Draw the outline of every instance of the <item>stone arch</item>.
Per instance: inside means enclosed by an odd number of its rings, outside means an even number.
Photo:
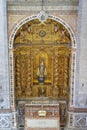
[[[9,40],[9,49],[12,49],[13,47],[13,43],[15,35],[19,28],[24,24],[28,22],[37,18],[39,17],[36,16],[30,16],[32,17],[28,17],[24,19],[19,23],[16,25],[11,34]],[[49,15],[48,18],[51,19],[52,19],[60,23],[67,29],[70,34],[72,42],[72,48],[76,48],[76,40],[75,35],[71,28],[66,22],[59,18],[54,16]]]
[[[75,85],[74,78],[75,80],[75,68],[76,52],[76,39],[74,33],[70,27],[66,22],[59,18],[54,16],[48,16],[49,19],[52,19],[62,24],[68,31],[70,35],[72,43],[70,44],[72,44],[71,49],[72,47],[71,56],[71,63],[70,70],[72,70],[70,73],[71,76],[70,81],[70,94],[71,92],[70,97],[70,103],[71,107],[73,105],[73,101],[74,89],[73,89]],[[37,18],[38,18],[35,14],[35,16],[28,17],[24,19],[18,24],[16,25],[11,34],[9,41],[9,61],[10,65],[9,63],[10,67],[10,89],[11,87],[10,92],[12,96],[11,99],[11,107],[14,107],[15,106],[14,97],[15,99],[14,90],[14,69],[13,65],[14,67],[14,63],[13,54],[14,56],[13,51],[13,44],[15,35],[19,28],[24,24],[28,22]],[[73,71],[72,69],[73,67]]]

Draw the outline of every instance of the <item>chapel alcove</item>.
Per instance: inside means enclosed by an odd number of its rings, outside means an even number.
[[[69,98],[70,84],[70,62],[71,44],[71,40],[70,35],[67,29],[60,23],[56,21],[51,19],[47,19],[44,23],[41,23],[37,18],[26,23],[19,28],[15,36],[14,41],[14,60],[15,80],[15,90],[16,100],[24,100],[37,97],[47,97],[55,99],[63,99],[68,100]],[[45,68],[42,70],[46,72],[41,76],[44,77],[44,81],[39,81],[43,79],[38,75],[38,67],[41,65],[39,64],[43,64]]]
[[[43,124],[43,121],[45,121],[45,125],[44,126],[40,126],[40,122],[37,127],[44,127],[45,129],[46,122],[48,125],[49,123],[48,119],[52,119],[53,122],[56,118],[57,126],[55,129],[59,130],[61,125],[61,127],[65,127],[67,118],[67,101],[69,100],[70,88],[70,76],[71,44],[71,40],[70,35],[67,29],[60,23],[56,21],[51,19],[47,19],[44,23],[41,23],[37,18],[26,23],[20,27],[16,33],[14,40],[14,57],[15,87],[15,94],[16,104],[18,111],[18,128],[23,128],[26,130],[31,130],[29,123],[27,122],[31,122],[30,124],[34,124],[32,119],[33,117],[38,124],[38,122],[37,117]],[[48,130],[52,128],[51,127],[50,124],[48,129]],[[31,127],[35,127],[36,130],[36,126],[32,125]]]

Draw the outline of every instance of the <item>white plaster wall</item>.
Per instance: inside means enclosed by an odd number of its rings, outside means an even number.
[[[87,107],[87,0],[80,0],[79,9],[79,26],[78,33],[79,31],[78,36],[78,41],[79,47],[78,45],[79,54],[78,52],[79,63],[77,64],[79,64],[78,68],[79,66],[79,82],[78,86],[79,84],[78,93],[78,105],[81,107]]]
[[[9,84],[8,69],[8,52],[7,37],[7,26],[6,22],[7,24],[6,13],[6,0],[0,0],[0,109],[8,109],[10,107],[9,98]]]

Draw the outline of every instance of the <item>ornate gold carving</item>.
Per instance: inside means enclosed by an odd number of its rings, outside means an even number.
[[[59,97],[66,97],[67,98],[69,90],[69,66],[70,54],[70,50],[68,48],[64,47],[60,47],[58,48],[59,47],[55,48],[54,61],[54,87],[55,89],[53,90],[58,89],[59,93],[58,94]],[[57,91],[53,91],[53,93],[55,96],[56,94],[54,94],[54,92],[57,93],[55,92]]]
[[[53,89],[53,97],[58,98],[59,96],[59,90],[58,86],[54,86]]]
[[[15,85],[16,97],[18,98],[22,98],[35,97],[42,96],[60,98],[68,98],[69,88],[69,67],[70,53],[70,49],[64,46],[60,47],[61,46],[37,46],[33,47],[25,46],[20,46],[14,49],[15,63]],[[37,71],[40,59],[41,58],[43,58],[45,62],[47,71],[47,74],[45,82],[42,84],[41,85],[38,81],[37,75]]]
[[[17,31],[14,42],[15,44],[19,43],[18,44],[20,43],[29,44],[33,43],[32,44],[36,43],[35,44],[37,43],[40,44],[42,43],[43,44],[53,43],[51,44],[58,43],[63,43],[70,44],[71,42],[70,35],[66,28],[62,25],[62,24],[50,19],[47,19],[46,22],[45,21],[43,25],[38,19],[36,19],[31,21],[30,21],[25,24]]]
[[[15,57],[14,56],[15,60],[15,82],[16,90],[15,90],[17,95],[16,95],[18,98],[22,98],[20,97],[25,98],[26,96],[30,96],[32,95],[31,84],[31,67],[30,52],[30,48],[28,47],[20,47],[16,49],[15,49],[14,53]]]
[[[15,77],[15,86],[16,98],[22,98],[37,97],[42,96],[58,98],[63,98],[67,99],[69,96],[69,71],[70,57],[70,53],[71,51],[69,47],[70,47],[71,43],[70,35],[69,34],[65,27],[59,23],[53,20],[47,19],[47,21],[43,24],[42,24],[36,19],[37,20],[33,20],[27,23],[20,28],[16,34],[14,41],[14,57]],[[39,64],[40,66],[40,60],[43,59],[44,64],[46,68],[45,79],[42,85],[39,81],[38,78],[38,73],[37,75],[38,69]]]
[[[40,36],[43,37],[47,34],[46,33],[44,30],[41,30],[39,33]]]

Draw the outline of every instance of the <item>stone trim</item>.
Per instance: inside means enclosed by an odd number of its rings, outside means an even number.
[[[1,129],[6,128],[10,128],[11,126],[10,115],[8,114],[0,114],[0,129],[3,128]]]
[[[71,112],[78,112],[83,113],[87,112],[87,108],[72,108],[70,106],[68,110]]]
[[[73,129],[77,129],[80,130],[78,129],[87,130],[87,113],[78,113],[68,112],[68,118],[69,116],[68,121],[67,127]]]
[[[13,43],[15,35],[18,29],[24,24],[29,21],[36,19],[38,19],[38,14],[36,15],[34,15],[26,18],[21,21],[19,21],[21,22],[17,24],[13,30],[10,36],[9,43],[9,49],[12,49],[13,47]],[[64,27],[65,25],[65,27],[69,32],[71,37],[72,43],[72,48],[76,48],[76,39],[74,34],[70,26],[64,21],[60,18],[50,15],[48,15],[48,19],[49,18],[61,23]]]

